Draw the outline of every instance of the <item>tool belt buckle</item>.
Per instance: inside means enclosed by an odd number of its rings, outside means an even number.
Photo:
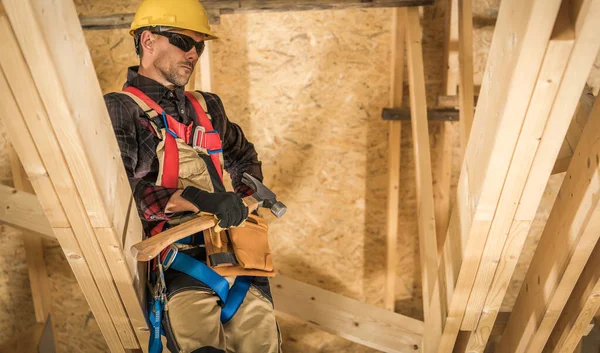
[[[194,130],[193,134],[192,147],[197,150],[199,150],[203,149],[203,144],[205,137],[206,132],[205,128],[201,126],[197,126]]]

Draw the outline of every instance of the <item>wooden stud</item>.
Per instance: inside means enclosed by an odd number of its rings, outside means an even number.
[[[10,53],[0,58],[0,63],[10,84],[18,105],[23,112],[23,116],[44,161],[54,185],[61,190],[57,194],[66,211],[73,229],[96,281],[107,285],[98,285],[113,320],[121,320],[115,324],[125,347],[138,348],[137,344],[114,284],[101,250],[96,241],[93,229],[90,224],[83,207],[83,202],[77,195],[77,189],[70,176],[69,169],[65,164],[59,143],[50,125],[43,105],[32,78],[20,53],[18,45],[11,33],[10,25],[5,20],[0,23],[0,28],[5,35],[5,39],[0,45],[3,53]],[[65,134],[63,140],[69,135]]]
[[[392,7],[415,6],[422,6],[434,4],[434,0],[378,0],[360,1],[338,0],[306,0],[302,1],[280,0],[244,0],[240,1],[230,0],[205,0],[202,2],[209,16],[209,22],[212,24],[218,24],[220,20],[220,16],[225,14],[246,13],[269,11],[276,12],[333,9],[362,8]],[[80,16],[80,21],[83,28],[90,30],[96,30],[122,28],[129,28],[134,16],[131,12],[124,14],[94,15]]]
[[[384,305],[387,310],[394,311],[395,303],[395,287],[397,255],[398,221],[400,178],[401,136],[402,121],[388,121],[388,193],[387,208],[386,281]],[[401,108],[403,98],[405,33],[406,10],[401,9],[394,9],[392,23],[392,44],[390,105],[394,108]]]
[[[474,114],[474,93],[473,44],[473,29],[472,0],[458,0],[458,18],[459,40],[459,100],[460,122],[461,149],[463,152],[466,147],[473,122]]]
[[[27,65],[32,71],[44,105],[49,114],[41,124],[50,124],[40,131],[40,121],[31,121],[37,128],[33,133],[46,135],[36,137],[35,142],[46,146],[39,149],[46,156],[59,152],[63,154],[52,157],[62,169],[50,163],[46,164],[54,171],[50,175],[53,182],[70,191],[57,193],[68,215],[87,260],[93,263],[90,269],[100,284],[99,288],[112,315],[125,348],[138,348],[147,335],[147,326],[120,243],[124,230],[131,198],[129,188],[112,128],[100,91],[81,29],[78,24],[74,5],[69,1],[47,8],[44,3],[36,2],[32,8],[31,3],[5,0],[4,4],[9,16],[19,30],[17,34],[28,61]],[[58,25],[49,21],[49,17],[66,19]],[[91,116],[96,119],[76,120],[79,116]],[[24,101],[31,98],[25,95],[16,99]],[[69,41],[64,40],[65,32],[73,39]],[[40,57],[58,59],[54,60],[35,60]],[[63,138],[57,140],[52,131]],[[39,29],[40,23],[45,29],[42,33]],[[46,47],[45,42],[57,43]],[[10,67],[15,62],[5,62]],[[136,330],[131,328],[130,318]],[[22,91],[30,92],[36,88]]]
[[[443,90],[447,96],[452,96],[456,97],[458,95],[459,75],[459,55],[458,51],[459,31],[458,0],[445,0],[446,6],[445,24],[444,51],[445,56],[442,76],[444,89]],[[460,105],[456,104],[451,107],[457,107]]]
[[[549,43],[534,91],[515,150],[489,233],[482,260],[467,306],[461,329],[471,331],[476,329],[486,298],[491,297],[498,306],[486,311],[488,316],[499,308],[517,263],[518,257],[527,235],[535,213],[531,213],[532,219],[519,219],[513,223],[519,200],[522,194],[542,136],[551,133],[545,127],[559,89],[560,84],[568,63],[574,43],[573,25],[569,18],[569,8],[563,4],[557,19],[553,35]],[[513,250],[502,255],[503,248]],[[497,287],[490,291],[494,279]],[[519,231],[510,232],[511,227],[515,227]],[[541,150],[540,153],[551,153],[546,150]],[[537,201],[541,201],[541,193]],[[548,180],[549,175],[543,180]]]
[[[562,188],[528,271],[524,288],[520,293],[504,337],[502,338],[500,352],[541,352],[556,322],[558,314],[563,308],[577,278],[598,236],[583,231],[588,220],[584,215],[589,214],[594,204],[590,199],[595,186],[593,177],[589,173],[593,162],[597,160],[595,154],[591,154],[589,142],[584,143],[585,131],[583,133]],[[576,20],[576,41],[569,67],[564,79],[557,101],[565,104],[555,104],[547,129],[554,130],[554,124],[564,124],[566,130],[569,122],[563,123],[559,117],[572,116],[575,104],[584,85],[588,72],[585,68],[591,68],[595,55],[600,48],[600,35],[594,25],[594,18],[600,17],[600,0],[587,0],[579,3],[579,10],[571,11],[580,15]],[[552,150],[549,142],[541,141],[540,149],[547,152],[543,155],[539,155],[540,163],[545,159],[552,158]],[[523,200],[519,206],[521,214],[529,213],[536,202]],[[541,178],[542,172],[530,173],[531,191],[536,187],[535,180]],[[600,107],[595,106],[590,116],[589,125]],[[551,271],[554,267],[559,271]],[[544,172],[549,173],[550,167]]]
[[[39,238],[43,237],[48,240],[57,240],[53,232],[49,222],[35,195],[2,185],[0,185],[0,221],[14,227],[21,229],[27,229],[31,235]]]
[[[409,353],[418,352],[423,332],[423,322],[382,309],[288,278],[283,275],[279,275],[270,280],[275,304],[275,309],[279,312],[294,316],[315,325],[321,329],[352,341],[381,351]]]
[[[48,275],[44,255],[44,246],[43,239],[38,236],[27,231],[23,231],[23,238],[27,261],[31,289],[36,319],[36,323],[45,323],[51,310],[50,295],[50,288],[48,280]],[[21,191],[20,194],[33,192],[33,188],[31,184],[28,180],[16,153],[11,146],[9,155],[15,191]],[[37,215],[39,227],[49,228],[50,226],[43,212],[41,215]],[[41,210],[36,195],[31,195],[30,202],[35,205],[37,210]],[[30,218],[28,223],[36,223]],[[27,212],[25,215],[31,217]]]
[[[427,335],[439,336],[441,328],[441,310],[430,311],[430,301],[440,301],[438,292],[434,291],[434,284],[437,276],[438,264],[438,252],[434,209],[430,146],[427,116],[427,107],[421,37],[422,35],[418,9],[414,8],[406,9],[407,17],[407,25],[406,36],[411,112],[411,124],[416,165],[417,209],[422,279],[424,314],[427,330]],[[429,351],[435,347],[428,342],[428,337],[424,337],[424,350]]]
[[[581,340],[583,336],[587,336],[591,330],[590,323],[593,319],[594,315],[600,308],[600,270],[600,242],[598,242],[595,247],[571,294],[559,319],[544,349],[544,353],[571,353]],[[597,223],[600,218],[600,208],[598,204],[591,219],[591,223]],[[594,228],[597,233],[600,229],[598,224],[589,224],[588,228]]]
[[[200,81],[199,90],[206,92],[212,92],[212,75],[211,52],[212,44],[210,41],[206,43],[206,47],[204,52],[199,61]]]
[[[50,179],[44,163],[36,148],[32,148],[35,144],[24,121],[22,114],[0,66],[0,91],[4,92],[0,97],[0,115],[7,130],[9,137],[18,136],[11,141],[22,162],[44,210],[53,228],[55,234],[92,311],[102,333],[112,353],[125,353],[111,318],[105,306],[97,286],[90,272],[89,265],[82,256],[82,252],[75,238],[62,206],[59,201],[53,184]],[[6,21],[5,17],[0,17],[0,24]],[[4,55],[9,55],[7,51],[3,51]]]
[[[533,91],[560,4],[558,0],[536,0],[532,1],[504,0],[501,5],[493,43],[489,54],[486,72],[472,129],[465,153],[465,157],[457,190],[457,199],[451,218],[443,255],[445,272],[439,274],[446,277],[448,297],[451,303],[438,350],[445,353],[451,352],[457,337],[485,245],[495,210],[505,181],[524,117]],[[443,304],[432,302],[436,307]]]
[[[584,89],[572,120],[568,130],[567,135],[564,141],[552,171],[552,174],[566,172],[574,151],[578,143],[583,130],[587,122],[593,103],[594,97],[589,86],[586,85]]]

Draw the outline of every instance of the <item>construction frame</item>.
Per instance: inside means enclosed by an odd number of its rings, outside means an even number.
[[[379,308],[279,275],[271,281],[277,311],[302,319],[338,336],[386,352],[468,353],[485,351],[501,310],[501,305],[551,174],[567,173],[513,309],[495,351],[506,353],[573,352],[590,329],[590,323],[600,307],[600,206],[596,196],[600,189],[600,102],[593,103],[581,93],[600,47],[600,34],[595,23],[600,16],[600,0],[502,0],[484,77],[475,108],[473,76],[472,1],[448,0],[444,89],[448,103],[438,103],[443,108],[456,108],[459,122],[442,121],[442,142],[438,151],[430,151],[427,108],[419,7],[433,3],[427,0],[336,1],[204,1],[213,21],[232,12],[287,11],[349,7],[396,7],[393,12],[390,109],[402,108],[405,57],[409,84],[411,130],[414,144],[424,322],[394,312],[394,297],[398,219],[401,134],[401,118],[389,118],[389,145],[385,308]],[[11,164],[15,187],[0,186],[0,221],[23,230],[37,324],[25,337],[17,337],[10,345],[40,342],[49,313],[47,273],[43,260],[42,238],[57,239],[82,289],[111,352],[146,352],[149,333],[146,319],[144,266],[131,257],[130,246],[142,240],[142,230],[82,28],[119,28],[130,21],[131,14],[79,19],[72,0],[3,0],[0,9],[0,31],[6,34],[0,45],[0,92],[0,113],[13,145]],[[459,129],[463,159],[454,206],[449,205],[453,128]],[[202,56],[200,81],[190,84],[204,90],[211,90],[209,56]],[[436,153],[445,161],[432,171],[431,154]],[[432,174],[439,175],[434,186]]]

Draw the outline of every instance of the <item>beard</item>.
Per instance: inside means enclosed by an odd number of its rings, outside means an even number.
[[[194,66],[192,62],[179,62],[176,66],[170,65],[161,65],[161,61],[157,61],[155,65],[157,69],[166,80],[176,86],[184,87],[188,83],[191,76]],[[181,65],[189,66],[192,70],[189,74],[183,74],[183,75],[178,72],[181,68]]]

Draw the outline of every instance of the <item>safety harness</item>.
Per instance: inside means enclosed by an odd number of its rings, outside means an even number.
[[[188,125],[180,123],[168,114],[155,102],[140,90],[131,86],[127,86],[123,93],[129,96],[142,108],[149,119],[158,137],[164,138],[164,154],[160,184],[165,187],[172,188],[177,188],[179,184],[179,171],[180,153],[177,139],[182,139],[187,146],[192,142],[195,149],[201,151],[205,151],[210,157],[216,169],[220,179],[223,180],[222,153],[222,144],[219,134],[214,128],[208,115],[204,98],[199,92],[185,92],[185,96],[189,99],[195,111],[200,125],[192,132],[193,122]],[[161,253],[160,260],[156,264],[156,282],[149,305],[149,317],[152,328],[149,346],[149,353],[162,353],[161,332],[161,324],[163,311],[168,309],[166,305],[166,285],[164,279],[164,271],[171,268],[184,273],[202,282],[212,289],[220,299],[221,311],[221,322],[225,323],[230,320],[237,311],[246,295],[253,277],[249,276],[237,276],[231,289],[228,281],[201,261],[178,251],[178,247],[173,244]],[[151,237],[166,229],[168,225],[166,221],[162,221],[150,231]]]

